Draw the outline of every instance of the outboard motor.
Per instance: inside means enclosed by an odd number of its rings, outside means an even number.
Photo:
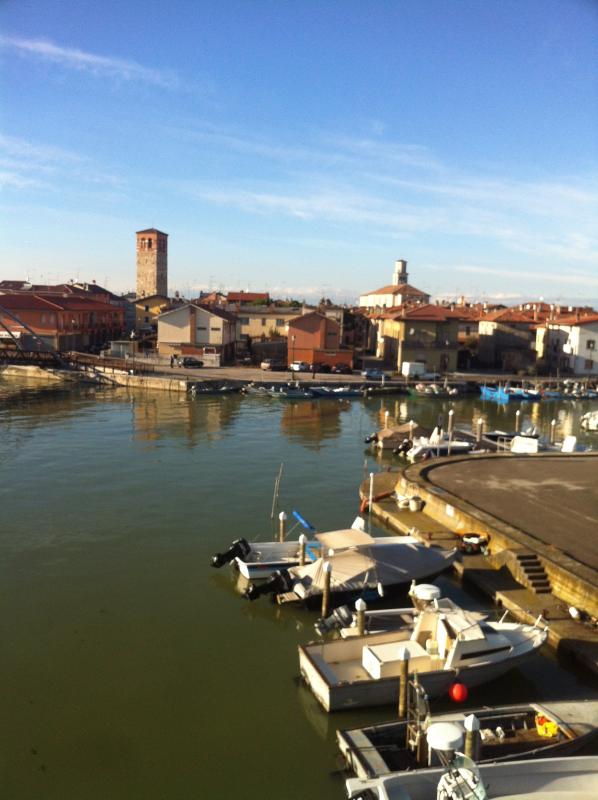
[[[223,565],[232,561],[237,557],[243,559],[249,554],[251,548],[246,539],[240,538],[232,543],[228,550],[223,553],[218,553],[213,556],[211,563],[213,567],[218,568],[222,567]]]
[[[364,439],[364,443],[368,444],[372,443],[376,443],[378,441],[378,437],[376,433],[372,433]]]
[[[405,455],[413,446],[412,440],[408,439],[404,439],[401,443],[399,447],[393,450],[393,455]]]
[[[335,609],[328,617],[318,619],[314,626],[317,633],[321,636],[333,630],[339,630],[342,628],[350,627],[353,623],[353,612],[349,606],[345,605]]]
[[[283,569],[274,572],[270,578],[258,586],[254,583],[250,583],[243,593],[245,598],[252,601],[265,594],[279,594],[292,590],[292,581],[288,571]]]

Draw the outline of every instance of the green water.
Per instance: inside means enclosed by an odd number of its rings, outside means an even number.
[[[189,399],[173,395],[35,387],[0,380],[0,682],[2,698],[0,754],[2,795],[11,800],[186,800],[190,798],[340,798],[345,796],[335,757],[334,729],[391,717],[393,708],[326,716],[298,683],[297,645],[313,637],[313,615],[306,611],[276,608],[263,599],[250,605],[238,596],[231,570],[212,570],[209,557],[236,537],[269,538],[273,483],[280,464],[284,463],[280,508],[297,508],[320,529],[346,527],[358,512],[357,487],[366,472],[383,467],[367,455],[362,438],[379,426],[385,415],[431,424],[449,403],[400,397],[350,402],[289,402],[238,397]],[[472,704],[526,700],[549,696],[585,696],[596,691],[589,677],[569,670],[548,653],[470,697]],[[534,422],[546,431],[555,416],[563,433],[578,432],[578,418],[588,406],[580,403],[524,406],[525,425]],[[490,427],[511,428],[514,410],[481,404],[477,398],[454,403],[457,425],[484,415]],[[478,606],[484,599],[468,598],[446,577],[442,582],[448,594]]]

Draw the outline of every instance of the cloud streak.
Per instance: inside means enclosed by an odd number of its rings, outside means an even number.
[[[54,63],[65,68],[86,72],[98,77],[106,77],[127,82],[136,82],[167,89],[179,88],[179,80],[174,73],[147,67],[136,62],[115,57],[94,54],[76,48],[64,47],[42,39],[31,39],[2,35],[0,39],[0,46],[26,57],[31,57]]]

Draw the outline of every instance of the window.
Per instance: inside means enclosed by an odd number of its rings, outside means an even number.
[[[201,330],[206,331],[207,329],[207,327],[205,326],[197,326],[197,330]]]
[[[591,359],[586,359],[584,369],[589,370],[593,370],[593,360]]]
[[[149,239],[147,241],[147,248],[151,250],[152,248],[152,241],[153,240]]]
[[[150,308],[149,309],[149,305],[145,305],[144,308],[145,312],[149,312]]]
[[[261,320],[261,326],[264,327],[266,326],[266,320],[267,319],[263,318]]]
[[[284,319],[277,319],[276,322],[276,326],[278,327],[282,327],[286,324],[285,323]]]
[[[146,317],[145,315],[144,320],[145,323],[149,323],[150,319],[147,315]]]
[[[248,325],[250,321],[248,317],[240,317],[239,320],[240,324],[243,325]]]
[[[46,315],[47,314],[43,313],[41,315],[41,324],[45,324],[46,320]]]
[[[587,349],[590,350],[595,350],[595,340],[588,340],[586,344]]]
[[[211,329],[212,332],[220,332],[221,330],[221,328],[220,327],[216,327],[212,326]]]

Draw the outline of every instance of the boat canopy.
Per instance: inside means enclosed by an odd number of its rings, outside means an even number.
[[[325,547],[333,549],[374,543],[374,538],[364,531],[353,528],[316,534],[315,538]]]

